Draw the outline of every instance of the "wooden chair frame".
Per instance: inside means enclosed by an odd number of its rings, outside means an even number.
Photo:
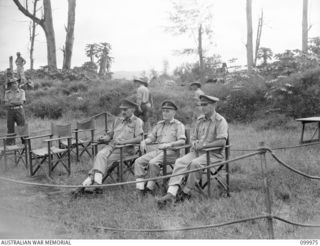
[[[94,154],[94,147],[93,147],[95,131],[95,123],[94,118],[89,118],[89,119],[82,121],[76,123],[76,129],[75,129],[71,132],[74,133],[74,138],[72,138],[71,143],[71,151],[75,151],[76,157],[76,161],[79,162],[82,155],[86,153],[91,158],[93,158]],[[81,139],[80,135],[86,132],[90,132],[90,138],[88,139]],[[62,142],[61,140],[61,145],[66,148],[68,144],[67,140],[63,140]],[[91,152],[89,149],[91,146]]]
[[[106,172],[106,173],[103,178],[103,183],[109,177],[111,178],[114,183],[116,181],[121,182],[125,179],[123,177],[125,173],[129,172],[133,175],[134,175],[134,171],[132,168],[135,160],[140,156],[141,156],[141,152],[142,151],[138,150],[133,154],[128,156],[124,156],[124,149],[128,147],[133,147],[135,148],[141,145],[138,144],[127,144],[123,145],[119,145],[115,146],[115,149],[120,149],[120,154],[119,161],[117,161],[113,162]],[[103,144],[101,143],[96,143],[98,142],[94,143],[94,154],[95,156],[98,152],[98,145]],[[115,168],[117,168],[117,177],[115,180],[112,175]]]
[[[3,148],[0,148],[0,160],[4,157],[4,164],[5,170],[7,170],[8,160],[8,156],[13,155],[14,157],[14,162],[16,166],[22,161],[26,170],[28,167],[28,158],[27,145],[26,141],[22,142],[22,140],[25,140],[29,135],[28,123],[23,126],[17,126],[16,128],[18,135],[15,134],[17,133],[7,134],[6,136],[2,136],[0,137],[0,141],[3,141]],[[20,145],[17,144],[13,145],[7,145],[6,140],[9,139],[19,139],[20,137],[22,144]]]
[[[28,146],[29,158],[29,171],[31,176],[35,175],[38,170],[42,167],[43,164],[47,159],[48,163],[48,175],[51,179],[52,172],[60,162],[63,167],[64,167],[69,175],[71,174],[71,162],[70,158],[71,142],[71,124],[63,125],[59,125],[51,124],[51,134],[42,135],[36,136],[26,138]],[[32,147],[31,140],[39,139],[41,138],[47,138],[43,140],[47,145],[47,149],[46,147],[34,150]],[[62,149],[58,147],[52,146],[52,142],[58,142],[60,147],[62,140],[67,140],[68,144],[67,149]],[[67,164],[64,163],[63,158],[67,156]],[[37,164],[34,168],[33,160],[37,160]],[[60,127],[65,128],[62,132],[59,128]],[[58,159],[53,162],[54,156]],[[54,138],[54,136],[58,136]]]
[[[203,174],[205,174],[207,178],[207,181],[203,183],[202,178],[198,186],[200,193],[204,194],[202,190],[207,186],[207,194],[209,198],[211,195],[211,179],[214,178],[226,191],[228,198],[230,195],[230,191],[229,187],[230,185],[229,164],[227,163],[215,168],[213,168],[208,172],[209,169],[204,169]],[[217,163],[222,162],[224,160],[219,161],[212,162],[210,159],[210,152],[216,150],[225,151],[225,160],[228,160],[230,156],[230,150],[231,144],[230,146],[229,132],[228,137],[226,141],[226,145],[224,147],[212,148],[208,148],[203,150],[206,152],[207,166]],[[187,135],[186,144],[181,146],[169,148],[172,150],[179,151],[177,150],[185,149],[186,154],[190,152],[191,145],[190,144],[190,130],[187,134],[186,130],[186,137]],[[170,174],[167,169],[169,165],[173,170],[173,163],[168,163],[167,158],[167,150],[169,149],[164,149],[164,154],[162,170],[164,176]],[[219,172],[225,167],[226,175],[226,181],[225,183],[221,180]],[[163,188],[166,192],[167,186],[168,179],[163,179]]]

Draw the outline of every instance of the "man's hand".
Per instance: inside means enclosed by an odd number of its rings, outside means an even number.
[[[122,145],[126,144],[126,142],[122,140],[114,140],[114,144],[117,145]]]
[[[172,144],[170,143],[166,143],[159,145],[158,148],[159,149],[161,150],[170,148],[171,146],[172,148]]]
[[[111,139],[109,135],[104,135],[106,136],[102,136],[97,139],[98,142],[101,143],[108,143]]]
[[[140,149],[142,153],[146,152],[147,150],[147,145],[145,140],[142,140],[140,143]]]
[[[194,142],[193,145],[194,150],[199,151],[203,149],[204,147],[203,143],[196,141],[198,142]]]
[[[138,112],[141,113],[142,113],[142,110],[140,106],[138,106]]]

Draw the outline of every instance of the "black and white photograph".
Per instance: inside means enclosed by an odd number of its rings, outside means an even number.
[[[128,242],[140,244],[160,243],[185,244],[188,239],[203,244],[281,244],[317,246],[320,240],[320,0],[0,0],[0,245],[78,245]]]

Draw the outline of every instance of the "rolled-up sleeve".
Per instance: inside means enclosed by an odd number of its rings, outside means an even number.
[[[152,130],[150,134],[148,135],[148,139],[152,140],[151,141],[151,142],[155,142],[157,138],[157,134],[159,126],[159,124],[157,124]]]
[[[177,139],[179,140],[184,139],[182,140],[186,140],[185,130],[185,126],[181,123],[179,123],[177,127]]]
[[[24,90],[21,90],[21,100],[22,102],[26,101],[25,92]]]
[[[143,123],[141,119],[137,118],[136,122],[135,123],[135,129],[134,136],[137,137],[143,134]]]
[[[225,138],[226,140],[228,137],[228,124],[225,119],[222,119],[218,125],[217,124],[216,134],[216,138],[219,139]]]

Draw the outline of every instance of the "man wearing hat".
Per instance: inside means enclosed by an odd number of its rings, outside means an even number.
[[[201,83],[197,81],[196,82],[192,82],[190,85],[191,89],[194,93],[193,99],[193,103],[194,109],[192,119],[193,123],[191,127],[194,128],[194,124],[195,124],[198,117],[202,114],[201,110],[199,106],[200,102],[200,96],[205,94],[201,89]]]
[[[18,86],[18,82],[16,78],[13,78],[8,81],[8,85],[9,89],[5,92],[4,103],[5,101],[5,106],[7,109],[7,124],[8,134],[11,134],[15,132],[15,123],[19,126],[23,126],[25,123],[25,113],[23,108],[23,104],[24,104],[26,100],[25,96],[25,92],[24,90],[19,88]],[[12,145],[16,142],[15,141],[14,139],[8,139],[7,142],[8,145]]]
[[[25,79],[24,72],[24,66],[26,63],[25,59],[22,57],[20,52],[18,52],[16,53],[17,57],[15,61],[16,67],[17,67],[17,71],[19,83],[24,83]]]
[[[194,98],[196,102],[199,102],[200,100],[200,96],[205,94],[201,89],[201,83],[197,81],[196,82],[192,82],[190,85],[192,91],[194,91]]]
[[[203,150],[206,148],[221,147],[225,146],[228,135],[228,125],[224,117],[216,112],[216,105],[219,99],[215,97],[206,95],[201,95],[200,98],[201,109],[204,114],[197,119],[196,125],[191,137],[191,151],[186,155],[176,160],[174,167],[173,174],[178,174],[187,171],[207,166],[206,165],[206,152]],[[184,176],[178,176],[172,177],[169,182],[169,187],[166,195],[159,199],[157,199],[158,206],[161,207],[165,205],[176,201],[176,197]],[[179,195],[181,200],[186,198],[190,198],[190,193],[191,191],[199,181],[201,177],[201,172],[195,172],[189,174],[186,184]],[[224,159],[222,150],[217,150],[210,153],[210,157],[212,161]]]
[[[163,162],[163,149],[165,149],[176,146],[183,145],[186,139],[185,132],[185,128],[183,124],[179,121],[174,118],[177,110],[177,107],[174,102],[167,100],[162,103],[162,114],[163,120],[159,121],[145,140],[142,141],[140,145],[141,147],[141,151],[146,151],[146,144],[157,143],[159,148],[142,156],[136,160],[134,166],[135,170],[136,181],[143,180],[149,171],[149,178],[157,177],[160,172],[160,166]],[[147,193],[154,194],[155,183],[154,181],[150,181],[146,184],[143,182],[135,184],[140,196],[142,196]],[[168,149],[167,152],[167,161],[174,161],[178,156],[178,152]]]
[[[134,79],[134,82],[137,86],[137,98],[138,110],[141,115],[140,116],[144,123],[144,132],[146,132],[147,133],[150,128],[150,124],[148,120],[149,119],[149,115],[151,111],[152,103],[151,95],[149,89],[147,88],[148,84],[148,82],[144,80],[140,79]]]
[[[102,189],[92,188],[88,186],[95,184],[102,184],[103,176],[112,163],[120,160],[120,149],[115,149],[116,145],[132,144],[136,144],[141,142],[143,135],[143,128],[142,130],[143,123],[141,119],[137,117],[133,114],[137,107],[137,105],[131,101],[124,99],[121,103],[120,107],[121,113],[121,117],[115,119],[112,126],[111,131],[108,131],[106,135],[99,138],[97,141],[108,144],[103,149],[98,152],[95,158],[94,162],[93,167],[89,172],[89,176],[84,180],[83,185],[84,187],[79,191],[85,191],[89,193],[96,192],[102,192]],[[124,155],[128,155],[133,154],[134,150],[132,146],[124,149]]]

